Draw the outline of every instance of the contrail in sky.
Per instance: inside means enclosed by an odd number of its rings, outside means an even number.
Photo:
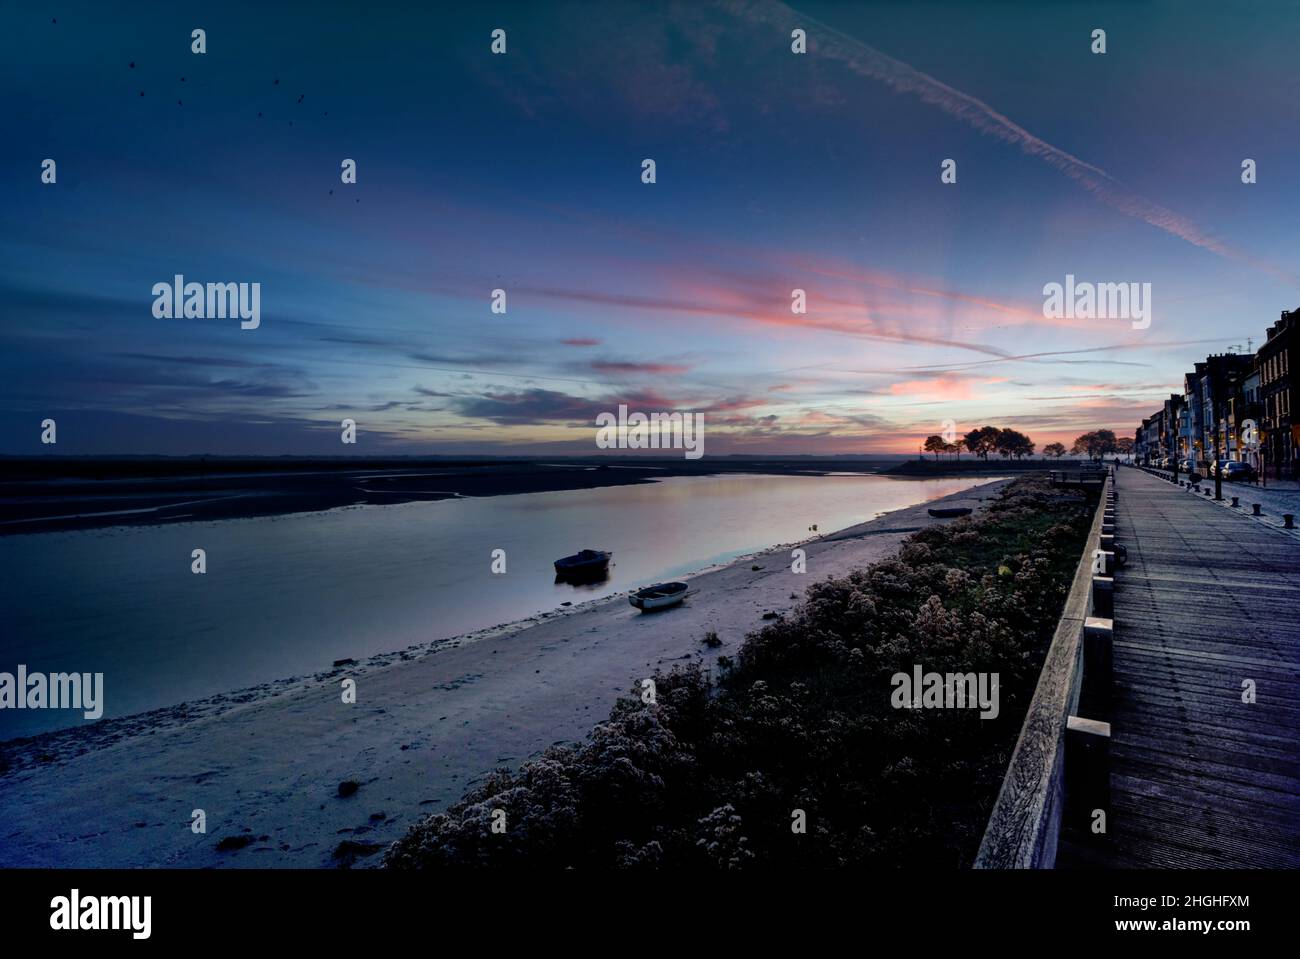
[[[977,130],[1012,145],[1054,167],[1111,208],[1142,221],[1194,245],[1228,259],[1253,266],[1298,287],[1300,280],[1296,275],[1227,245],[1191,220],[1134,192],[1102,169],[1040,139],[987,104],[802,13],[782,3],[764,0],[758,3],[731,4],[731,8],[749,21],[789,29],[796,27],[815,28],[810,37],[810,47],[818,56],[833,58],[858,74],[880,81],[898,92],[912,94]]]

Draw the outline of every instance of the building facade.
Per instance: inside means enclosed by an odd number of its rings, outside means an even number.
[[[1233,352],[1210,355],[1183,376],[1183,393],[1170,395],[1153,414],[1144,418],[1135,433],[1135,456],[1138,462],[1154,463],[1166,457],[1192,461],[1192,468],[1204,473],[1214,458],[1244,461],[1273,477],[1300,480],[1300,417],[1295,412],[1295,402],[1300,399],[1300,372],[1293,361],[1300,355],[1300,309],[1282,313],[1279,320],[1267,330],[1266,340],[1254,354]]]
[[[1266,340],[1257,353],[1260,381],[1259,389],[1261,458],[1272,476],[1300,479],[1300,459],[1297,455],[1297,448],[1300,444],[1300,426],[1293,411],[1297,393],[1298,375],[1294,364],[1300,321],[1300,309],[1282,313],[1280,319],[1268,329]]]

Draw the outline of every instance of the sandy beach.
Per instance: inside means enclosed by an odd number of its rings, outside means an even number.
[[[621,594],[346,665],[313,677],[285,680],[234,693],[4,745],[7,768],[0,776],[0,866],[91,867],[311,867],[377,864],[380,850],[424,814],[450,805],[473,782],[497,766],[515,766],[554,743],[581,739],[639,679],[683,661],[711,663],[720,655],[735,655],[747,633],[793,606],[809,582],[887,557],[909,533],[934,522],[926,510],[937,503],[979,507],[1006,484],[1000,479],[800,544],[782,545],[688,577],[693,593],[682,607],[651,615],[638,613]],[[792,545],[807,549],[807,573],[791,572]],[[356,680],[356,704],[342,702],[343,680]],[[724,645],[711,651],[700,642],[707,631],[715,631]],[[206,814],[206,833],[190,828],[195,809]]]

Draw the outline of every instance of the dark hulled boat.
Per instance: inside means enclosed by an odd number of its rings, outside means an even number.
[[[949,507],[945,508],[929,508],[928,512],[932,517],[939,518],[952,518],[966,516],[972,514],[972,508],[968,507]]]
[[[599,550],[583,549],[577,553],[554,561],[554,567],[557,578],[564,579],[589,579],[598,578],[606,574],[612,556],[611,552]]]

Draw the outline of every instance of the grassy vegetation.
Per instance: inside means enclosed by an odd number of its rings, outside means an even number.
[[[554,748],[516,772],[499,770],[445,813],[428,817],[389,849],[384,862],[394,868],[464,865],[599,868],[653,866],[710,868],[846,866],[961,867],[971,862],[1002,778],[1081,551],[1091,513],[1084,503],[1053,490],[1037,475],[1015,479],[982,516],[924,529],[908,539],[897,556],[841,578],[816,582],[795,612],[749,636],[734,661],[715,678],[695,665],[656,675],[656,703],[643,703],[639,690],[622,700],[582,744]],[[936,672],[997,672],[1000,677],[1000,715],[983,721],[975,709],[893,709],[891,675],[911,671],[915,663]],[[794,810],[806,814],[806,834],[792,831]],[[494,810],[505,811],[505,832],[493,832]]]

